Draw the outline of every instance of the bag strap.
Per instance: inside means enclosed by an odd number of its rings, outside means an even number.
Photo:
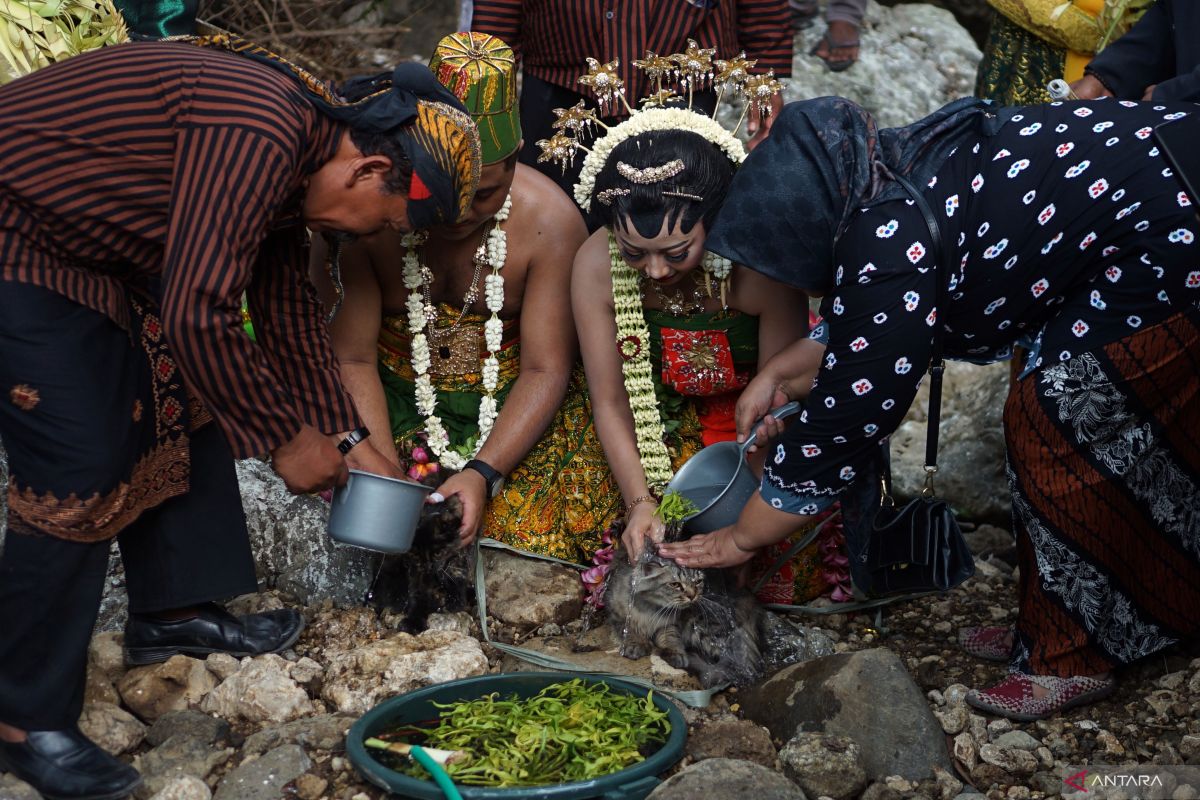
[[[948,277],[938,274],[939,262],[948,274],[953,267],[953,255],[942,233],[936,217],[920,190],[907,179],[899,175],[893,175],[894,179],[904,187],[923,216],[930,233],[934,260],[933,270],[936,285],[935,310],[930,367],[930,383],[925,466],[926,475],[925,494],[932,494],[932,479],[937,470],[937,458],[942,382],[945,365],[943,354],[943,334],[944,322],[947,311]]]

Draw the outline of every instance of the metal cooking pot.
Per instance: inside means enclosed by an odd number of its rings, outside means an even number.
[[[704,448],[689,459],[679,470],[667,486],[667,492],[675,492],[688,499],[700,510],[682,521],[683,529],[692,534],[707,533],[734,523],[759,485],[745,459],[746,453],[757,437],[752,436],[740,445],[734,441],[719,442]],[[796,400],[767,412],[777,419],[783,419],[796,413],[801,407]]]
[[[432,488],[421,484],[350,469],[348,483],[334,491],[327,528],[329,535],[335,541],[382,553],[395,554],[407,552],[411,546],[426,497],[433,492]]]

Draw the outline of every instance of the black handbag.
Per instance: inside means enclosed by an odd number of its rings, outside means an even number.
[[[947,276],[938,274],[935,262],[937,319],[934,326],[931,359],[927,446],[925,464],[926,480],[921,496],[898,508],[892,498],[890,465],[885,460],[878,472],[879,500],[872,517],[870,511],[864,513],[861,528],[866,534],[865,553],[861,570],[855,571],[867,585],[858,587],[872,596],[922,592],[944,592],[957,586],[975,574],[974,560],[949,504],[935,495],[933,482],[937,469],[936,459],[940,418],[940,401],[944,367],[942,333],[947,299]],[[948,271],[953,261],[935,217],[920,192],[906,179],[896,176],[925,218],[938,259]]]

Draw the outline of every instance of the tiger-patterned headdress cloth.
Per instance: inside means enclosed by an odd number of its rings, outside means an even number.
[[[358,131],[396,136],[414,169],[408,193],[408,217],[413,229],[423,229],[442,223],[454,223],[468,211],[479,179],[481,160],[479,134],[461,102],[437,80],[426,66],[415,63],[400,64],[393,72],[351,78],[337,88],[261,46],[229,33],[180,39],[194,45],[221,49],[251,58],[297,79],[318,110]]]

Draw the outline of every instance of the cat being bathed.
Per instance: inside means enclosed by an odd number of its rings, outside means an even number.
[[[380,610],[390,610],[401,615],[400,629],[414,635],[427,629],[429,615],[434,612],[454,612],[466,609],[473,595],[473,547],[460,548],[458,531],[462,521],[462,506],[457,497],[450,497],[443,503],[424,505],[410,552],[385,557],[372,591],[372,604]]]
[[[624,550],[617,553],[607,579],[604,598],[610,624],[622,641],[621,654],[633,660],[655,652],[674,667],[687,669],[706,689],[727,684],[744,685],[759,679],[764,668],[762,652],[764,613],[751,593],[733,586],[732,580],[719,570],[702,571],[681,567],[648,548],[635,564],[630,564]]]

